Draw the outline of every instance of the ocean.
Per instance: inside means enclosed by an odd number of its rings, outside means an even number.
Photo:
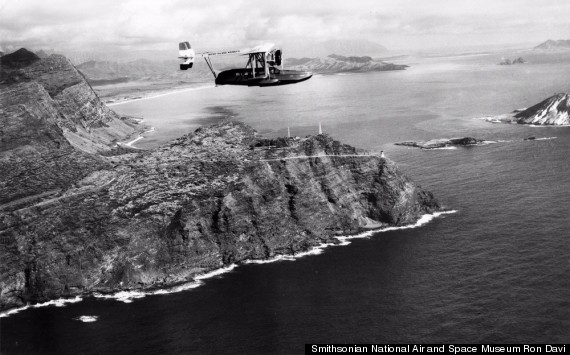
[[[320,122],[324,132],[346,143],[373,151],[383,150],[412,179],[435,194],[446,208],[457,212],[445,214],[415,228],[391,230],[344,241],[343,245],[322,249],[299,258],[288,258],[270,263],[238,265],[199,281],[178,292],[115,299],[87,297],[76,303],[27,309],[0,319],[0,351],[4,353],[153,353],[302,354],[306,343],[554,343],[570,343],[570,192],[570,127],[539,127],[489,123],[477,118],[502,114],[537,103],[557,92],[570,92],[570,60],[568,55],[525,52],[424,58],[411,56],[400,61],[412,66],[406,71],[318,75],[304,83],[273,88],[207,87],[112,106],[117,112],[144,117],[146,123],[156,128],[133,146],[149,149],[205,124],[227,119],[243,121],[269,137],[286,135],[288,126],[292,135],[316,134]],[[497,142],[489,145],[456,149],[424,150],[395,146],[394,142],[459,137],[468,136]],[[527,64],[498,66],[502,56],[526,58]]]

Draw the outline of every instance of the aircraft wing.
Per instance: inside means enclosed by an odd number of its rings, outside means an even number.
[[[204,57],[209,56],[232,55],[245,55],[257,53],[262,53],[269,52],[275,45],[272,43],[268,43],[260,45],[255,47],[246,49],[228,50],[220,51],[216,51],[197,53],[197,55]]]

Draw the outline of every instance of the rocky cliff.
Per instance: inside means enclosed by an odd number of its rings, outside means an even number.
[[[529,108],[515,114],[513,119],[518,123],[524,124],[545,125],[570,125],[570,120],[569,116],[570,108],[570,94],[559,93]]]
[[[31,52],[22,49],[0,59],[0,204],[11,202],[21,198],[30,198],[34,195],[50,194],[66,188],[74,181],[107,164],[99,156],[88,153],[111,151],[117,141],[137,134],[143,127],[133,120],[125,117],[120,117],[104,105],[76,69],[64,57],[53,55],[48,58],[41,59]]]
[[[4,131],[13,132],[13,128],[9,126],[12,117],[16,116],[39,122],[44,121],[56,124],[70,144],[82,151],[95,152],[110,150],[116,142],[138,133],[142,129],[134,120],[120,116],[106,107],[99,99],[83,76],[71,63],[67,58],[59,55],[52,55],[43,59],[24,49],[0,58],[0,92],[3,109],[2,116]],[[41,110],[27,109],[38,104],[43,105]],[[7,138],[5,134],[1,137],[4,144]],[[32,95],[24,94],[31,91]]]
[[[420,216],[441,209],[436,199],[404,176],[391,161],[340,143],[325,135],[310,136],[304,139],[263,139],[251,128],[240,123],[228,122],[200,129],[151,151],[108,151],[108,142],[123,135],[132,124],[101,105],[77,72],[64,58],[51,56],[47,62],[32,57],[24,66],[1,68],[8,75],[1,87],[2,108],[1,115],[0,184],[0,310],[61,297],[99,292],[165,287],[192,280],[196,274],[252,259],[262,259],[304,251],[323,242],[336,242],[335,235],[355,233],[363,229],[414,223]],[[80,133],[88,147],[78,144]]]
[[[105,292],[166,286],[190,280],[195,274],[249,259],[264,259],[280,254],[293,254],[332,239],[335,235],[353,233],[367,227],[402,225],[414,222],[422,215],[439,209],[439,204],[429,192],[424,191],[403,175],[392,162],[342,144],[323,134],[292,142],[281,148],[272,148],[250,128],[240,123],[227,122],[213,127],[203,128],[152,151],[127,154],[99,167],[84,177],[78,176],[74,184],[42,199],[0,206],[0,255],[2,259],[0,287],[0,307],[4,309],[22,304],[95,291]]]

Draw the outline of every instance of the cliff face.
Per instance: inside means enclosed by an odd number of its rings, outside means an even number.
[[[569,116],[570,108],[570,94],[559,93],[529,108],[514,115],[514,118],[517,123],[525,124],[546,125],[570,125],[570,120]]]
[[[64,57],[53,55],[45,59],[41,59],[29,51],[22,49],[9,55],[2,57],[0,71],[0,204],[11,202],[21,198],[31,198],[35,195],[49,194],[65,189],[74,182],[106,164],[99,156],[87,153],[110,151],[117,141],[138,133],[143,127],[133,120],[119,116],[107,108],[99,99],[76,69]]]
[[[106,165],[93,171],[70,187],[40,201],[0,206],[0,275],[0,309],[27,303],[94,291],[113,291],[164,286],[190,280],[195,274],[247,259],[262,259],[281,254],[291,254],[332,239],[333,235],[354,233],[364,228],[414,223],[421,215],[439,209],[439,204],[429,192],[424,191],[400,173],[393,163],[383,158],[366,154],[323,135],[314,136],[300,141],[287,141],[286,146],[279,149],[272,148],[250,128],[242,124],[228,122],[200,129],[155,150],[123,156],[113,167]]]
[[[56,124],[71,145],[85,152],[98,152],[110,150],[117,140],[121,140],[138,133],[141,129],[137,122],[125,117],[120,117],[104,105],[93,91],[82,75],[64,56],[54,55],[41,59],[25,49],[20,50],[2,58],[0,69],[0,92],[3,106],[2,119],[8,125],[15,112],[22,116],[27,115],[30,120],[40,121],[44,120]],[[27,108],[34,107],[36,100],[42,101],[45,109],[38,111]],[[32,90],[34,98],[29,95],[23,95],[22,91],[28,91],[33,85],[37,85]],[[12,131],[12,127],[8,127],[7,131]],[[7,137],[2,136],[3,143]]]

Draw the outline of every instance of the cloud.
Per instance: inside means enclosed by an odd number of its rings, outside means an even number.
[[[0,47],[28,46],[34,48],[54,48],[64,51],[113,50],[163,50],[177,47],[172,44],[182,40],[188,40],[200,48],[211,49],[232,46],[250,45],[260,41],[318,41],[355,38],[372,40],[390,47],[418,48],[452,43],[473,44],[502,41],[544,40],[548,38],[562,38],[570,31],[570,24],[565,15],[570,12],[570,3],[560,0],[544,0],[540,2],[525,0],[464,0],[460,1],[442,0],[423,1],[417,0],[366,0],[315,2],[296,0],[285,1],[219,0],[135,0],[120,1],[110,0],[89,1],[67,0],[0,0]]]

